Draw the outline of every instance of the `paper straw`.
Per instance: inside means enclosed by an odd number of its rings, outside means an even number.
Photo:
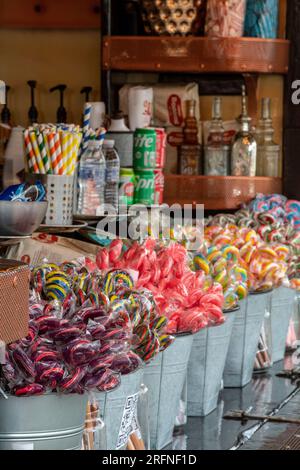
[[[30,134],[30,138],[35,155],[37,163],[39,170],[39,174],[46,174],[46,173],[43,162],[42,157],[40,153],[39,147],[36,134],[35,132],[31,132]]]
[[[71,173],[72,175],[75,174],[77,164],[79,155],[81,142],[82,138],[82,134],[78,133],[75,133],[73,136],[73,145],[72,164],[72,169]]]
[[[85,133],[84,133],[83,137],[82,146],[82,152],[83,154],[86,150],[88,146],[89,142],[92,138],[92,136],[94,133],[94,131],[90,129]]]
[[[62,157],[62,163],[63,173],[61,174],[66,174],[67,170],[68,149],[68,135],[66,132],[62,132],[60,133],[61,139]]]
[[[50,132],[49,130],[45,130],[43,133],[44,143],[47,154],[48,159],[50,168],[50,174],[53,174],[51,159],[50,149],[49,147],[48,136]]]
[[[50,165],[46,149],[44,141],[44,137],[42,133],[38,131],[37,135],[37,139],[40,152],[46,174],[50,174],[51,172]]]
[[[62,147],[61,142],[60,133],[56,132],[54,135],[55,147],[56,156],[58,167],[58,174],[60,175],[64,175],[64,167],[63,158]]]
[[[102,128],[101,128],[97,131],[96,136],[96,138],[101,144],[102,145],[104,141],[106,133],[106,129]]]
[[[74,142],[73,135],[72,133],[66,133],[67,137],[66,152],[66,170],[65,170],[67,175],[71,175],[72,174],[72,170],[73,164],[72,166],[73,150],[73,146]]]
[[[52,170],[54,175],[58,175],[58,165],[57,154],[55,146],[55,133],[52,132],[47,135],[47,139],[49,148],[51,164]]]
[[[39,172],[39,167],[38,167],[34,151],[33,149],[28,131],[24,131],[24,136],[25,152],[27,157],[28,165],[30,172],[38,174]]]
[[[90,128],[90,121],[91,117],[92,105],[91,103],[85,103],[84,107],[83,126],[83,133],[86,134]]]

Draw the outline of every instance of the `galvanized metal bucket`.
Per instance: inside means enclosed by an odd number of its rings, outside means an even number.
[[[190,359],[188,364],[187,383],[187,412],[188,416],[199,417],[206,416],[216,409],[220,392],[224,369],[236,312],[226,313],[226,320],[224,324],[215,327],[207,328],[202,330],[194,336],[193,344]]]
[[[95,396],[97,402],[100,408],[100,414],[106,426],[107,440],[107,450],[110,450],[122,449],[122,435],[121,437],[122,429],[122,423],[123,417],[126,412],[126,407],[129,402],[131,397],[135,398],[139,394],[143,378],[143,370],[142,368],[131,374],[122,376],[121,381],[121,385],[114,391],[106,393],[96,393]],[[95,450],[105,450],[98,447],[96,441],[95,446]],[[126,445],[126,435],[123,439]],[[130,408],[129,413],[133,412]]]
[[[85,419],[87,400],[87,396],[77,395],[61,395],[53,393],[44,396],[28,397],[17,397],[9,396],[7,400],[0,396],[0,450],[81,450],[82,438],[85,423]]]
[[[173,431],[177,413],[178,412],[181,395],[185,381],[187,372],[187,367],[193,343],[193,335],[182,335],[176,337],[175,342],[166,350],[158,355],[154,361],[147,365],[144,371],[144,383],[149,390],[149,412],[150,434],[150,448],[156,450],[160,450],[167,446],[172,440]]]
[[[272,343],[272,356],[273,362],[277,362],[283,360],[285,355],[286,340],[290,321],[294,311],[296,299],[296,290],[281,286],[272,292],[271,303],[271,321]]]
[[[230,388],[237,388],[246,386],[251,381],[256,353],[261,329],[266,311],[270,310],[271,291],[257,294],[252,294],[242,301],[240,305],[240,311],[236,312],[229,348],[226,360],[224,372],[224,386]]]

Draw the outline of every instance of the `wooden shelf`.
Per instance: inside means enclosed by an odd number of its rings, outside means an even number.
[[[281,39],[239,38],[216,38],[194,37],[190,36],[185,38],[177,37],[166,37],[144,36],[135,37],[129,36],[105,36],[103,40],[103,66],[104,70],[128,71],[170,72],[205,73],[269,73],[284,74],[288,73],[289,55],[289,41]]]
[[[206,210],[234,210],[239,208],[241,204],[250,202],[259,193],[271,194],[272,193],[282,193],[282,182],[281,178],[252,177],[228,177],[165,175],[165,190],[164,203],[171,205],[177,203],[181,205],[188,204],[204,204]]]

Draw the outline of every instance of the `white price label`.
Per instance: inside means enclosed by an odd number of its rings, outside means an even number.
[[[117,445],[116,450],[119,450],[127,444],[129,437],[132,432],[133,424],[136,419],[138,399],[139,399],[139,392],[137,394],[127,397],[126,403],[124,409],[122,420],[119,433],[118,441]]]

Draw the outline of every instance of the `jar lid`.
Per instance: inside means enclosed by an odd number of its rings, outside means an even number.
[[[95,140],[89,140],[88,143],[88,147],[95,148],[97,148],[101,147],[102,143],[101,141]]]

